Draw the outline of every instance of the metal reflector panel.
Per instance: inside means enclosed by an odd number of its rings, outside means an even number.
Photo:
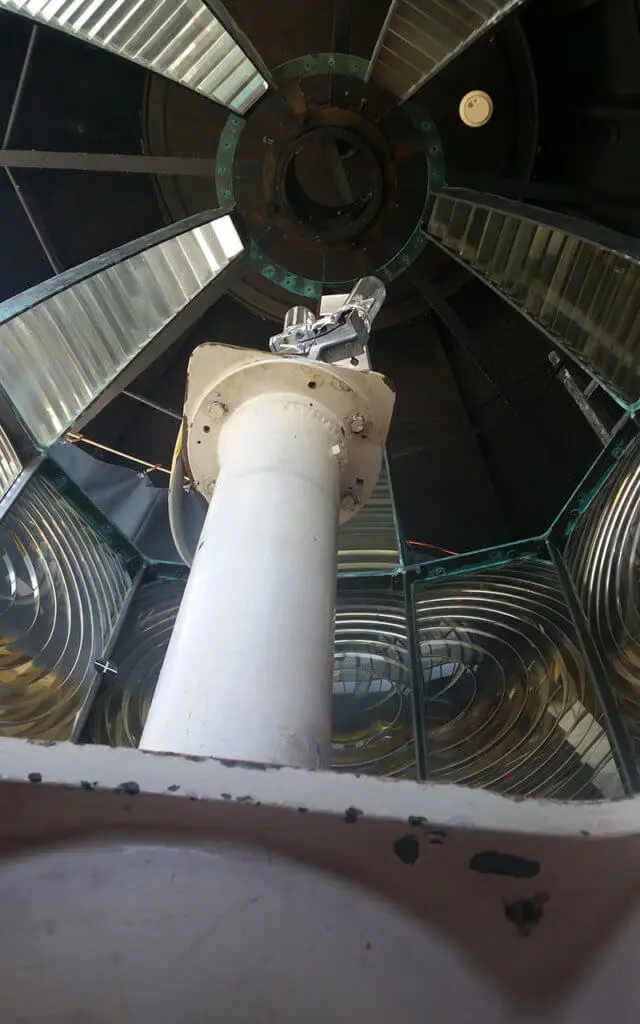
[[[268,88],[267,83],[254,65],[205,4],[197,0],[69,0],[0,0],[0,7],[36,20],[143,66],[240,113],[246,112]]]
[[[640,759],[640,444],[636,443],[617,468],[588,511],[578,523],[570,540],[566,560],[605,666],[625,724]]]
[[[333,691],[332,767],[386,775],[413,775],[415,762],[412,719],[411,680],[407,649],[407,631],[403,598],[384,592],[358,592],[340,596],[337,609]],[[93,742],[118,746],[137,746],[149,708],[185,586],[186,579],[166,579],[145,583],[136,592],[112,656],[119,672],[105,680],[92,709],[89,720],[89,736]]]
[[[69,739],[76,719],[97,680],[95,660],[101,658],[132,583],[122,558],[72,504],[43,475],[33,478],[11,507],[0,527],[0,735],[59,740]]]
[[[528,207],[524,216],[464,200],[438,196],[429,221],[429,233],[441,244],[555,338],[562,347],[627,403],[640,400],[640,364],[636,352],[640,337],[640,266],[636,257],[624,251],[638,244],[609,232],[601,232],[604,244],[571,233],[568,218],[564,218],[567,228],[556,225],[560,217]]]
[[[484,33],[493,29],[501,19],[521,5],[525,0],[392,0],[386,19],[371,60],[368,75],[401,100],[406,100],[445,65]]]
[[[400,552],[396,526],[394,505],[388,469],[385,463],[377,483],[370,498],[359,513],[340,527],[338,534],[338,570],[339,574],[386,572],[393,572],[400,565]]]
[[[205,220],[181,232],[180,225],[156,233],[81,266],[0,305],[0,380],[4,391],[39,446],[46,448],[58,439],[131,362],[156,339],[201,292],[218,277],[243,248],[230,215]]]
[[[411,667],[408,649],[406,612],[403,597],[385,592],[361,591],[340,595],[337,603],[334,660],[332,721],[333,725],[331,767],[368,774],[414,777],[416,759],[414,739]]]
[[[20,474],[22,467],[20,460],[5,430],[0,426],[0,499],[4,496]]]
[[[460,575],[448,581],[416,586],[416,619],[422,662],[427,724],[427,753],[429,777],[497,790],[504,793],[568,799],[590,799],[622,796],[623,790],[600,709],[587,672],[569,613],[552,567],[545,563],[523,562],[496,569]]]

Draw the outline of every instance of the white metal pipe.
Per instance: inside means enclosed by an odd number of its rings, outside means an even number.
[[[340,423],[306,398],[277,394],[251,399],[230,415],[219,439],[220,472],[141,741],[142,749],[221,757],[309,768],[326,766],[330,736],[331,690],[339,491],[337,449]]]

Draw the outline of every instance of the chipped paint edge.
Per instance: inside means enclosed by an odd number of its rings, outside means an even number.
[[[602,838],[640,833],[640,796],[619,801],[577,804],[529,799],[518,800],[482,790],[449,784],[413,782],[329,772],[318,772],[244,764],[207,758],[193,758],[128,749],[64,743],[51,744],[4,738],[0,740],[0,781],[30,784],[126,792],[138,787],[140,795],[164,795],[167,799],[194,798],[213,803],[234,800],[252,804],[337,816],[354,825],[363,816],[407,822],[420,819],[448,829],[493,831],[521,834]]]

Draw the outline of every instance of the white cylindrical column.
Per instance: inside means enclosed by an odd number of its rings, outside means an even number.
[[[220,472],[140,745],[143,749],[220,757],[309,768],[326,766],[330,734],[333,641],[339,487],[338,446],[341,423],[307,400],[293,395],[273,394],[250,399],[229,415],[219,438]]]

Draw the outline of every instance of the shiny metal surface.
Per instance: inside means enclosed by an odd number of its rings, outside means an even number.
[[[11,442],[4,429],[0,426],[0,499],[6,494],[8,490],[18,477],[22,469],[22,464]]]
[[[616,469],[588,511],[578,523],[570,539],[566,560],[587,616],[591,631],[607,669],[610,683],[618,702],[625,725],[640,757],[640,444],[636,443]]]
[[[358,514],[339,527],[338,535],[338,574],[372,572],[391,572],[398,568],[400,563],[400,553],[395,521],[394,505],[388,469],[385,463],[371,496]]]
[[[422,662],[427,724],[427,752],[430,779],[447,780],[518,795],[572,799],[614,798],[624,793],[603,721],[569,614],[552,566],[541,562],[522,562],[496,569],[460,575],[448,581],[416,586],[416,620]]]
[[[55,442],[105,388],[205,286],[215,278],[243,248],[231,217],[225,216],[178,235],[86,277],[7,318],[0,328],[0,373],[5,393],[37,442],[44,448]],[[20,310],[20,296],[10,302]]]
[[[427,0],[395,0],[390,5],[389,11],[371,60],[368,75],[400,99],[407,99],[444,66],[484,33],[493,29],[501,19],[521,5],[524,0]]]
[[[630,403],[640,399],[640,363],[635,355],[640,335],[640,266],[635,259],[555,227],[460,200],[437,196],[429,223],[429,233],[551,334],[614,392]]]
[[[411,685],[403,598],[385,593],[358,592],[339,597],[337,606],[333,686],[333,729],[331,767],[378,774],[413,775],[415,761],[412,720]],[[118,746],[138,746],[185,585],[185,579],[149,581],[137,591],[112,656],[119,673],[106,678],[90,713],[89,733],[93,742]]]
[[[132,582],[120,558],[72,504],[42,476],[33,478],[7,513],[0,528],[0,735],[57,740],[66,740],[96,678],[95,662],[102,654]]]
[[[0,0],[0,8],[18,13],[135,62],[240,113],[246,112],[267,89],[267,83],[253,64],[205,4],[197,0],[40,0]]]

